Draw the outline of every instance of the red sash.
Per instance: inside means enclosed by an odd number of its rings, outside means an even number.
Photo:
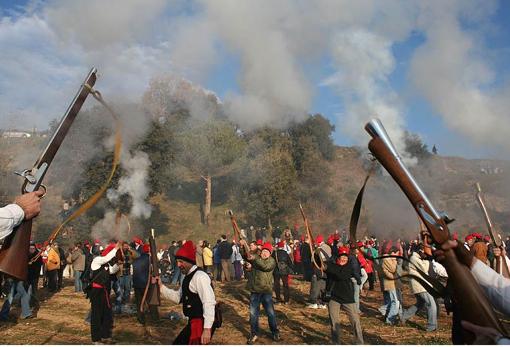
[[[204,321],[203,318],[192,318],[190,322],[191,328],[191,332],[189,342],[190,345],[200,345],[201,343],[201,338],[203,331],[203,325]]]

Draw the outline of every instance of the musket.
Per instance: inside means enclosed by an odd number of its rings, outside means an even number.
[[[320,267],[318,264],[315,258],[315,252],[313,247],[314,239],[312,232],[312,231],[309,225],[308,220],[305,214],[302,206],[300,202],[299,207],[304,223],[306,232],[309,239],[309,244],[311,255],[312,260],[315,266],[323,272],[325,268],[324,264],[322,259],[319,254],[320,263]]]
[[[370,151],[393,178],[408,198],[410,202],[427,229],[427,235],[437,247],[445,243],[450,239],[448,224],[453,221],[444,213],[439,213],[419,186],[407,168],[386,132],[382,124],[377,118],[366,124],[365,129],[372,137],[368,145]],[[468,267],[459,261],[453,249],[449,249],[444,252],[445,258],[443,262],[448,274],[457,308],[463,320],[481,326],[494,328],[505,335],[505,331],[494,310],[480,286],[476,281]],[[463,329],[464,343],[473,343],[475,339],[474,334]]]
[[[158,267],[159,262],[157,256],[157,251],[155,239],[154,234],[154,229],[151,229],[151,234],[149,238],[150,252],[151,261],[150,262],[151,271],[151,275],[154,279],[159,276],[159,265]],[[160,295],[160,288],[158,284],[153,282],[149,279],[150,286],[148,295],[148,299],[147,301],[149,305],[160,306],[161,302]]]
[[[499,234],[497,238],[495,235],[494,226],[490,217],[484,201],[483,195],[479,182],[475,183],[476,193],[476,198],[482,211],[483,212],[489,234],[495,247],[497,247],[503,250],[503,243]],[[505,259],[505,255],[502,254],[496,259],[498,264],[502,262],[503,269],[502,267],[502,272],[504,276],[508,278],[510,275],[510,270],[507,263]],[[497,272],[499,272],[499,265],[497,268]]]
[[[494,226],[490,217],[488,213],[482,193],[481,187],[479,182],[475,182],[476,194],[476,198],[483,213],[487,226],[488,231],[493,243],[496,247],[501,247],[502,245],[502,241],[500,238],[496,238],[494,232]]]
[[[228,210],[227,213],[229,215],[233,229],[234,234],[234,238],[240,241],[242,240],[241,234],[235,217],[232,210]],[[246,256],[251,253],[250,252],[249,248],[246,242],[243,243],[244,254],[242,254],[243,257],[246,261]]]
[[[24,178],[21,190],[22,194],[36,191],[42,188],[46,195],[47,190],[43,183],[44,178],[56,154],[69,131],[72,124],[95,83],[97,70],[92,68],[85,79],[70,105],[66,111],[53,135],[37,159],[32,169],[28,169],[15,173]],[[30,242],[32,226],[32,220],[24,220],[4,241],[3,245],[0,251],[0,271],[19,280],[25,281],[27,276],[28,268],[28,251]]]

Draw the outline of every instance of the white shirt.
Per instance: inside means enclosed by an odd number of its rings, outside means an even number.
[[[17,226],[23,221],[24,217],[24,212],[20,206],[16,204],[10,204],[0,209],[0,240],[4,239],[7,236],[12,233],[13,229]]]
[[[510,315],[510,280],[497,273],[481,261],[476,258],[475,264],[472,266],[471,271],[476,280],[483,288],[489,300],[498,311],[508,316]]]
[[[91,270],[93,271],[97,270],[103,265],[107,263],[116,256],[117,249],[113,248],[106,256],[96,256],[93,260],[91,264]]]
[[[204,329],[211,328],[214,322],[215,308],[216,301],[210,278],[204,271],[197,271],[191,280],[189,285],[189,289],[192,293],[196,293],[198,294],[203,305]],[[177,290],[171,289],[163,285],[161,288],[161,294],[163,298],[173,301],[175,303],[179,303],[182,295],[182,287]],[[197,265],[193,265],[189,271],[190,274],[197,269]]]
[[[435,273],[441,277],[446,278],[448,278],[448,275],[446,270],[443,265],[439,263],[434,260],[432,260],[433,269]]]

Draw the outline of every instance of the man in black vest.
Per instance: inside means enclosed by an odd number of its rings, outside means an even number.
[[[111,343],[113,323],[113,318],[112,307],[109,296],[110,286],[110,267],[109,263],[116,255],[117,251],[121,246],[121,241],[116,244],[111,244],[103,251],[101,255],[94,258],[91,264],[92,278],[91,288],[88,296],[91,302],[91,336],[93,344]]]
[[[210,278],[207,273],[197,267],[195,260],[195,247],[192,241],[186,241],[176,254],[177,265],[185,276],[180,290],[173,290],[168,288],[162,284],[160,279],[157,279],[161,289],[161,296],[176,303],[183,303],[183,314],[188,317],[188,323],[172,344],[209,344],[214,330],[215,307],[216,301]]]

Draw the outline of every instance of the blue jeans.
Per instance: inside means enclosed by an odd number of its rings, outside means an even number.
[[[399,309],[400,305],[396,289],[392,289],[394,290],[387,290],[389,297],[389,302],[386,311],[387,316],[386,319],[386,323],[393,324],[394,324],[399,314]]]
[[[119,278],[119,281],[122,294],[122,302],[125,303],[129,302],[131,289],[132,285],[131,279],[131,275],[124,275]]]
[[[423,308],[426,308],[427,312],[427,330],[432,331],[437,329],[437,309],[436,304],[434,298],[430,294],[426,292],[415,294],[417,300],[416,304],[412,306],[405,310],[403,316],[405,320],[407,320],[414,316],[417,312]]]
[[[28,293],[25,289],[22,281],[16,281],[12,284],[10,292],[5,301],[0,311],[0,320],[7,320],[11,305],[13,301],[19,297],[20,299],[22,311],[21,316],[22,319],[27,317],[31,315],[32,313],[29,303],[31,294],[31,288],[28,289]]]
[[[181,276],[181,272],[179,267],[175,267],[175,269],[172,277],[171,284],[177,284],[177,282],[182,283],[182,278],[185,276]]]
[[[274,334],[278,332],[275,313],[272,298],[272,293],[251,293],[250,300],[250,321],[251,335],[258,335],[259,329],[259,320],[260,306],[261,302],[268,317],[268,323],[270,327],[271,332]]]
[[[81,276],[83,271],[74,270],[74,277],[75,281],[74,282],[75,288],[75,292],[82,292],[83,290],[83,285],[81,280]]]
[[[111,281],[111,287],[115,294],[115,300],[113,304],[113,312],[117,314],[121,314],[122,298],[122,294],[121,289],[120,282],[118,279],[114,281]]]

